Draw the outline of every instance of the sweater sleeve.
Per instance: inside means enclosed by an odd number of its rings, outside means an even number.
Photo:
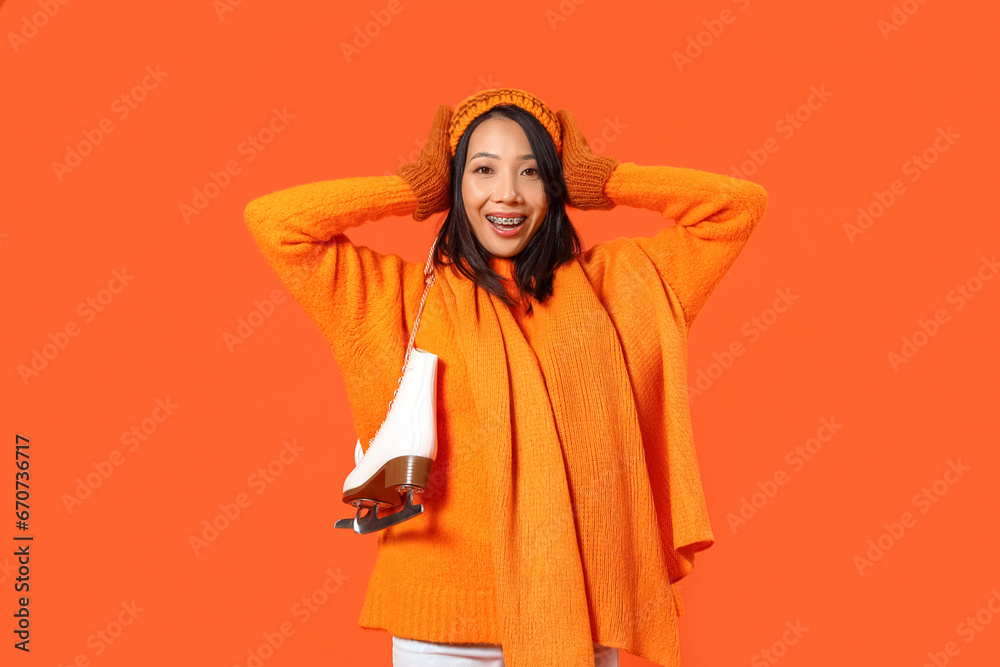
[[[675,222],[675,226],[664,228],[651,237],[634,239],[635,243],[649,256],[661,278],[675,293],[683,308],[688,328],[716,287],[733,264],[767,207],[768,197],[766,190],[758,184],[728,176],[694,169],[668,166],[643,166],[632,163],[620,163],[609,177],[604,189],[606,194],[615,204],[650,209]]]
[[[416,209],[417,200],[410,186],[397,175],[372,177],[358,177],[321,181],[288,188],[255,198],[245,206],[244,218],[251,234],[268,262],[292,295],[318,327],[330,344],[348,383],[365,381],[365,370],[402,359],[408,334],[403,295],[423,281],[423,263],[406,262],[395,254],[383,255],[363,246],[356,246],[343,234],[348,228],[389,216],[410,214]]]

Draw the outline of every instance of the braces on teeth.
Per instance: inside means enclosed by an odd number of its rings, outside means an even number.
[[[517,218],[518,222],[514,223],[502,223],[498,220],[508,220],[513,218],[500,218],[493,216],[486,215],[488,221],[495,225],[499,227],[506,228],[513,228],[518,226],[526,220],[526,216],[521,216]]]

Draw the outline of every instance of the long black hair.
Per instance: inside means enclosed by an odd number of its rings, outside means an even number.
[[[573,259],[583,250],[580,239],[566,212],[566,188],[562,166],[551,137],[541,123],[529,112],[515,105],[503,104],[492,108],[472,121],[458,142],[451,166],[451,207],[438,234],[433,259],[435,266],[445,264],[445,255],[459,272],[512,307],[517,304],[505,290],[498,275],[489,264],[490,254],[471,231],[462,196],[462,182],[470,137],[478,125],[490,118],[505,118],[516,121],[524,131],[535,156],[547,199],[547,213],[539,228],[527,245],[514,258],[514,281],[522,295],[531,295],[541,304],[551,296],[554,271],[561,265]],[[529,302],[527,312],[532,312]]]

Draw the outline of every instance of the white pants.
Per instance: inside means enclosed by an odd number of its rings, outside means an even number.
[[[499,644],[478,643],[454,644],[428,642],[392,636],[393,667],[504,667],[502,648]],[[595,667],[619,667],[619,653],[617,648],[606,647],[594,642]]]

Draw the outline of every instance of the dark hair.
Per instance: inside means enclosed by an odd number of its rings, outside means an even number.
[[[477,126],[489,118],[506,118],[517,122],[524,131],[535,156],[547,199],[547,213],[539,228],[526,246],[514,258],[514,281],[522,295],[531,295],[541,304],[553,294],[552,282],[555,270],[578,255],[582,249],[580,239],[566,212],[566,189],[561,162],[551,137],[541,123],[529,112],[515,105],[505,104],[494,107],[472,121],[459,140],[451,167],[451,207],[438,234],[433,259],[435,266],[445,264],[445,254],[460,273],[468,277],[485,290],[494,294],[510,306],[517,304],[505,290],[498,275],[489,264],[490,254],[472,233],[462,197],[462,181],[470,137]],[[532,312],[530,302],[526,312]]]

